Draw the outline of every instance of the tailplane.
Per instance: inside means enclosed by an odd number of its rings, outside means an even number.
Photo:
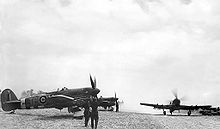
[[[1,94],[1,105],[3,110],[6,111],[12,111],[20,108],[21,104],[21,103],[17,98],[13,91],[9,89],[5,89]]]

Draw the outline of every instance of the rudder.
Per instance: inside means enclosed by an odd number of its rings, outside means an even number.
[[[5,89],[1,94],[1,105],[3,110],[6,111],[10,111],[15,110],[19,108],[20,108],[21,103],[17,98],[13,91],[9,89]]]

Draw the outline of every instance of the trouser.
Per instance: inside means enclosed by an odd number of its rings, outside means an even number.
[[[98,116],[94,117],[91,117],[91,125],[92,129],[93,129],[97,129],[98,121],[99,117],[98,119]],[[95,123],[95,128],[94,127],[94,121]]]
[[[89,126],[88,125],[89,120],[89,116],[86,116],[85,119],[85,127]]]

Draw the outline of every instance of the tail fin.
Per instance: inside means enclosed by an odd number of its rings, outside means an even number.
[[[5,89],[1,94],[1,101],[2,109],[5,111],[10,111],[15,110],[19,108],[20,108],[21,103],[17,98],[13,91],[9,89]]]

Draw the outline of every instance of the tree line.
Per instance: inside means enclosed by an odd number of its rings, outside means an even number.
[[[46,93],[40,90],[36,92],[35,93],[33,89],[28,89],[30,90],[26,90],[22,91],[21,96],[21,98],[20,99],[29,97],[36,96],[36,95]]]

